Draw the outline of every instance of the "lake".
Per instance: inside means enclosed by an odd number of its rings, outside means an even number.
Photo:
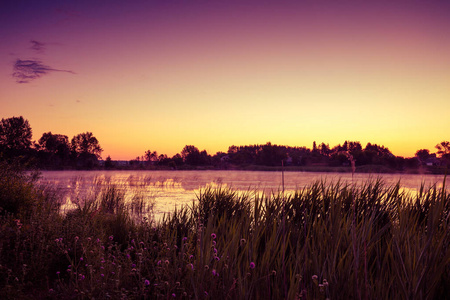
[[[157,218],[172,211],[176,207],[192,203],[201,190],[209,186],[216,187],[220,186],[229,187],[238,191],[252,191],[277,192],[282,190],[282,173],[270,171],[227,171],[221,170],[211,171],[114,171],[43,171],[39,183],[57,189],[64,197],[63,211],[74,208],[73,202],[77,199],[83,199],[108,184],[113,184],[125,191],[126,198],[138,193],[154,204],[154,213]],[[445,175],[406,174],[354,174],[353,179],[351,173],[292,172],[284,172],[284,191],[289,192],[303,188],[318,180],[324,180],[328,182],[335,182],[339,180],[345,183],[352,183],[359,184],[380,176],[387,185],[395,184],[400,180],[401,185],[405,190],[413,193],[417,191],[422,183],[427,187],[434,184],[441,188]]]

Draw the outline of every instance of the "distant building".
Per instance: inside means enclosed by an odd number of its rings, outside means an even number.
[[[440,166],[440,161],[436,156],[436,154],[432,153],[434,154],[430,154],[428,158],[425,161],[425,165],[428,166]]]

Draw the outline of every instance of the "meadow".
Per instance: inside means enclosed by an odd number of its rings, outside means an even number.
[[[357,184],[320,181],[286,195],[282,192],[267,194],[252,190],[242,193],[227,187],[205,188],[198,195],[198,201],[174,210],[157,222],[151,216],[152,205],[139,193],[130,200],[125,200],[124,191],[112,183],[78,201],[75,210],[61,214],[62,196],[50,186],[44,187],[36,185],[36,175],[23,172],[18,167],[4,164],[0,169],[0,299],[283,299],[443,299],[450,294],[450,197],[444,181],[442,187],[422,186],[416,194],[408,193],[398,184],[384,184],[381,178]]]

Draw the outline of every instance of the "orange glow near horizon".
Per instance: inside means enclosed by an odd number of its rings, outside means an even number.
[[[0,105],[1,119],[21,115],[30,121],[35,141],[47,131],[68,135],[69,139],[80,132],[91,131],[97,137],[104,151],[102,156],[120,160],[133,159],[148,150],[171,156],[180,152],[185,145],[193,145],[212,154],[218,151],[226,152],[230,145],[271,144],[312,147],[313,141],[327,143],[332,147],[345,141],[360,141],[363,147],[369,142],[386,146],[397,156],[411,157],[419,149],[428,149],[433,153],[435,144],[449,139],[450,119],[450,33],[449,6],[440,2],[424,4],[395,4],[385,1],[374,4],[299,4],[289,1],[284,5],[260,1],[198,4],[177,3],[168,5],[158,1],[138,1],[127,6],[97,4],[92,8],[87,1],[61,5],[56,2],[40,5],[31,1],[28,10],[17,6],[4,7],[0,17],[5,43],[0,44]],[[38,61],[49,67],[41,77],[19,84],[12,76],[14,63],[18,58]],[[34,24],[27,23],[31,16]]]

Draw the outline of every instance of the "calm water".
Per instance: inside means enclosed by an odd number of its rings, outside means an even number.
[[[201,190],[209,186],[227,186],[239,191],[257,190],[268,192],[282,190],[282,172],[246,171],[44,171],[41,176],[40,183],[54,187],[64,196],[65,202],[63,209],[69,209],[73,207],[73,201],[84,198],[97,191],[103,186],[111,183],[124,189],[126,197],[131,197],[137,193],[154,203],[154,212],[156,216],[160,216],[171,211],[176,207],[192,203]],[[427,186],[434,184],[441,188],[444,177],[443,175],[425,175],[385,174],[381,175],[355,174],[353,178],[353,183],[361,183],[373,178],[380,176],[386,184],[395,184],[400,180],[401,186],[411,192],[415,192],[423,182]],[[352,183],[352,175],[348,173],[284,172],[284,185],[285,191],[291,191],[302,188],[318,180],[325,180],[330,183],[339,180],[348,183]]]

